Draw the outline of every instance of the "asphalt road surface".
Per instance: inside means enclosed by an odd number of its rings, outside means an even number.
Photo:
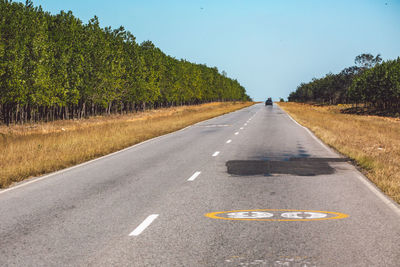
[[[346,160],[325,146],[279,108],[259,104],[251,107],[199,123],[183,130],[157,138],[103,158],[16,186],[9,190],[0,191],[0,266],[400,266],[400,215],[398,207],[384,197]]]

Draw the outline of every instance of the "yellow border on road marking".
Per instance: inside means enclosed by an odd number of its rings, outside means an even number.
[[[349,217],[349,215],[343,213],[335,212],[324,211],[306,210],[283,209],[254,209],[252,210],[242,210],[224,211],[208,213],[204,215],[204,216],[215,219],[227,220],[258,221],[313,221],[326,220],[341,219]],[[250,212],[253,211],[286,211],[307,212],[313,212],[330,214],[337,215],[334,217],[325,218],[305,219],[262,219],[240,218],[229,218],[217,216],[219,214],[229,213],[236,212]]]

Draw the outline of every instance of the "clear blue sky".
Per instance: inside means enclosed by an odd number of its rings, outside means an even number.
[[[329,72],[337,73],[343,68],[353,65],[355,56],[362,53],[382,54],[383,59],[393,59],[400,56],[400,0],[361,0],[357,1],[327,0],[304,1],[266,0],[142,0],[70,0],[66,1],[44,0],[34,0],[34,5],[41,5],[44,10],[55,14],[62,10],[70,10],[85,23],[96,14],[99,18],[101,25],[115,28],[121,25],[134,34],[139,42],[150,40],[164,52],[178,59],[183,58],[193,62],[216,66],[220,71],[225,70],[230,78],[236,78],[246,89],[249,95],[255,100],[263,100],[270,95],[275,101],[280,97],[286,97],[302,82],[308,82],[314,77],[320,77]]]

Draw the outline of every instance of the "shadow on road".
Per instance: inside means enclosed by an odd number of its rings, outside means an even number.
[[[330,166],[328,162],[346,162],[350,160],[346,158],[291,158],[287,161],[244,160],[233,160],[226,162],[227,172],[230,174],[243,176],[256,175],[287,174],[299,176],[311,176],[333,174],[336,170]]]

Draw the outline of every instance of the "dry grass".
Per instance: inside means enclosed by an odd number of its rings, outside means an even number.
[[[339,113],[343,106],[331,106],[319,107],[305,104],[289,103],[279,103],[279,105],[301,124],[307,127],[326,143],[337,150],[341,153],[355,160],[364,170],[367,177],[379,187],[386,194],[399,203],[400,203],[400,120],[398,119],[373,116],[365,116],[345,114]]]
[[[194,123],[252,105],[252,102],[243,103],[237,102],[235,103],[213,103],[194,106],[186,106],[155,110],[135,114],[92,118],[78,121],[61,121],[31,125],[17,125],[10,127],[0,126],[0,188],[6,187],[13,183],[33,176],[37,176],[71,166],[121,149],[154,137],[178,130]]]

